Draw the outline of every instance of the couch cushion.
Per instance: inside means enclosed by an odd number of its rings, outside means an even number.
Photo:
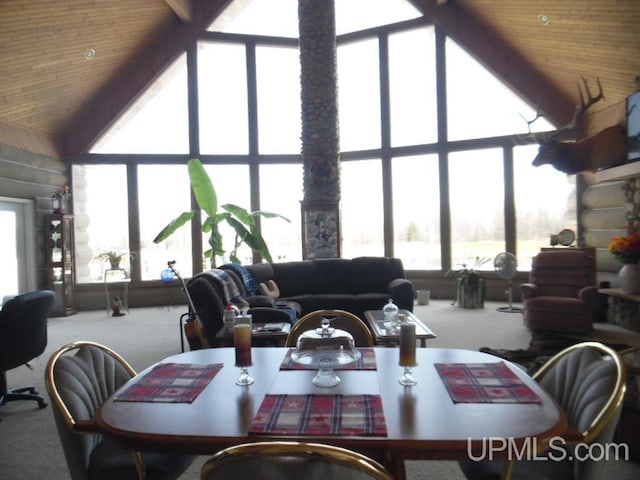
[[[354,293],[380,293],[388,291],[388,286],[393,278],[404,278],[404,273],[394,276],[390,264],[390,259],[383,257],[360,257],[352,259],[352,282],[351,291]]]
[[[319,259],[313,261],[313,273],[310,282],[310,293],[317,294],[352,294],[352,261],[348,259]]]
[[[281,297],[288,297],[297,295],[308,294],[312,292],[311,286],[314,279],[313,261],[296,261],[290,262],[276,263],[272,264],[273,272],[273,278],[276,282],[280,290]]]

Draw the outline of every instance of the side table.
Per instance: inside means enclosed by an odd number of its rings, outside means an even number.
[[[106,300],[106,311],[108,317],[112,304],[112,299],[109,290],[110,285],[116,285],[122,287],[123,294],[121,298],[123,303],[122,308],[127,310],[129,313],[128,298],[128,288],[130,280],[126,270],[122,268],[118,268],[114,269],[108,269],[104,271],[104,284]]]
[[[399,330],[390,330],[385,327],[384,311],[380,310],[370,310],[365,312],[365,318],[374,335],[374,340],[377,345],[382,345],[391,346],[399,344]],[[426,347],[426,340],[436,338],[436,334],[429,329],[426,325],[411,312],[402,309],[397,313],[405,314],[410,321],[416,324],[416,339],[420,341],[421,347]]]

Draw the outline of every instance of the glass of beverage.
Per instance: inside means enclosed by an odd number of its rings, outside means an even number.
[[[413,375],[412,368],[417,365],[416,356],[416,342],[415,323],[404,323],[400,327],[400,342],[399,365],[405,368],[402,376],[399,380],[400,384],[407,386],[416,385],[417,381]]]
[[[246,323],[242,324],[236,324],[233,329],[234,335],[235,355],[236,361],[235,365],[241,369],[240,375],[236,381],[236,384],[241,385],[251,385],[255,380],[248,374],[248,367],[252,365],[251,344],[251,325]]]

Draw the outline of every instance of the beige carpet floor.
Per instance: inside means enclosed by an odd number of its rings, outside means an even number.
[[[167,356],[180,352],[179,317],[185,307],[168,307],[133,309],[123,317],[108,317],[104,310],[79,313],[70,317],[50,318],[48,347],[43,355],[31,362],[32,370],[22,366],[7,373],[9,386],[33,384],[44,394],[44,370],[50,354],[60,346],[75,340],[93,340],[109,346],[124,356],[138,371]],[[0,479],[21,480],[41,479],[60,480],[70,478],[56,432],[50,406],[40,411],[34,402],[14,402],[0,408]],[[500,303],[488,302],[484,309],[466,310],[453,306],[446,300],[432,300],[430,305],[416,307],[415,313],[439,336],[429,342],[429,346],[465,348],[475,350],[483,347],[517,349],[528,347],[531,334],[522,326],[522,314],[497,312],[496,308]],[[413,480],[440,479],[459,480],[463,477],[456,463],[445,461],[407,461],[408,479]],[[622,480],[640,478],[640,466],[630,462],[612,464],[607,478]],[[606,335],[614,340],[622,334],[618,329],[599,324],[594,335]],[[199,457],[182,479],[197,479],[205,457]],[[640,334],[633,338],[640,344]]]

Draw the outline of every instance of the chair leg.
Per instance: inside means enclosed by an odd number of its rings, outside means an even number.
[[[35,387],[31,386],[21,387],[10,389],[0,398],[0,407],[11,401],[24,400],[32,400],[38,402],[39,409],[45,408],[49,403],[36,391]]]

